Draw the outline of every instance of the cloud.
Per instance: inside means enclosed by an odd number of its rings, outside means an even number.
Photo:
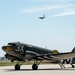
[[[59,12],[57,12],[59,13],[52,16],[51,17],[63,16],[74,15],[75,15],[75,5],[70,5],[65,8],[64,7],[60,14]]]
[[[61,5],[57,5],[53,6],[48,6],[42,7],[30,8],[24,9],[20,11],[23,13],[32,13],[45,11],[53,10],[54,9],[65,8],[67,6]]]
[[[32,13],[45,12],[46,13],[47,12],[48,13],[49,11],[50,15],[52,14],[51,18],[52,17],[62,16],[71,15],[75,15],[75,3],[71,3],[73,4],[66,4],[56,5],[42,6],[36,7],[28,8],[21,10],[21,13]],[[55,0],[58,1],[60,0]],[[52,0],[50,0],[50,1],[51,1]],[[72,0],[69,0],[70,1]],[[68,0],[67,0],[67,1],[68,1]]]
[[[43,1],[48,2],[46,1],[53,2],[69,2],[74,0],[33,0],[31,1],[38,2],[42,2],[40,1],[45,2]]]
[[[59,14],[51,16],[52,17],[57,17],[64,16],[71,15],[75,15],[75,11],[71,12],[66,12]]]

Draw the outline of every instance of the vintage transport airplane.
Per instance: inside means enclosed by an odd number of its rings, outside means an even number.
[[[5,57],[9,59],[10,61],[11,59],[11,62],[17,61],[20,62],[15,65],[15,70],[20,70],[20,68],[23,62],[27,61],[26,60],[30,61],[34,61],[33,66],[32,64],[32,69],[35,70],[39,69],[38,68],[38,66],[42,61],[46,60],[47,62],[47,60],[51,62],[52,63],[58,63],[59,64],[61,68],[65,68],[64,64],[60,61],[63,60],[70,58],[74,58],[75,56],[75,48],[71,51],[73,52],[60,53],[56,50],[52,51],[54,50],[50,50],[46,48],[47,49],[39,47],[28,44],[26,44],[18,42],[12,42],[8,43],[6,46],[2,46],[2,48],[6,53]],[[71,62],[71,64],[74,69],[74,66]]]

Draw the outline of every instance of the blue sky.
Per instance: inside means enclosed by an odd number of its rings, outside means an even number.
[[[59,0],[26,0],[28,1],[24,0],[0,0],[0,48],[4,45],[5,45],[9,42],[15,42],[19,41],[25,43],[27,43],[38,46],[46,48],[44,47],[48,46],[46,47],[53,50],[56,49],[60,51],[60,52],[64,52],[71,51],[72,49],[75,45],[75,0],[61,0],[63,1]],[[46,17],[46,18],[42,20],[38,19],[38,17],[44,15],[45,13]],[[0,56],[3,56],[5,54],[2,50],[1,48],[0,50]]]

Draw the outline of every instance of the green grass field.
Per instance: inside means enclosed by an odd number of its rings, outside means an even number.
[[[14,63],[10,62],[0,62],[0,66],[14,66],[14,65],[18,63],[16,62],[12,62]],[[31,65],[35,62],[32,61],[30,62],[25,62],[21,65]],[[41,64],[50,64],[52,63],[46,62],[41,62]]]
[[[0,66],[12,66],[16,64],[18,62],[12,62],[14,63],[10,62],[0,62]],[[24,62],[23,65],[28,65],[32,64],[32,62]]]

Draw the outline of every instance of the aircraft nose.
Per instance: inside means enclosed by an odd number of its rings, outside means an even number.
[[[9,50],[7,51],[12,50],[13,50],[12,46],[3,46],[2,49],[5,50]]]
[[[4,46],[2,46],[2,49],[5,50],[7,48]]]

